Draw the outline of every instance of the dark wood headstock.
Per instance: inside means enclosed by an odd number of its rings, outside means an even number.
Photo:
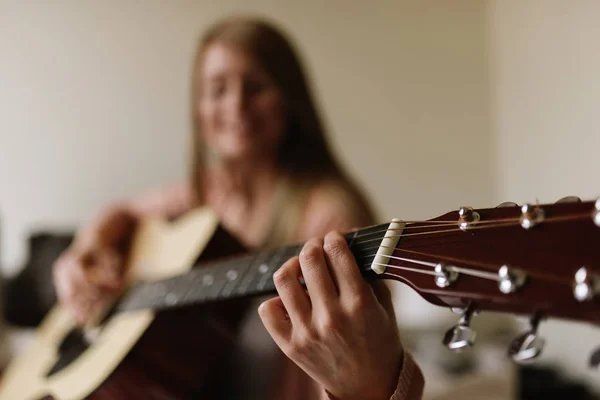
[[[519,206],[505,203],[502,207],[486,209],[473,209],[465,207],[424,222],[407,223],[381,277],[403,281],[433,304],[455,308],[508,312],[515,314],[537,315],[596,323],[600,322],[600,287],[600,199],[596,202],[565,202],[553,204]],[[419,262],[432,263],[425,266]]]
[[[443,341],[449,349],[458,350],[473,345],[475,333],[470,326],[471,317],[480,311],[496,311],[531,316],[531,329],[515,338],[509,348],[509,354],[515,361],[526,361],[537,357],[544,346],[544,340],[537,335],[538,324],[544,318],[559,318],[596,324],[600,323],[600,200],[583,202],[576,198],[568,197],[554,204],[519,206],[513,203],[504,203],[497,208],[479,209],[464,207],[427,221],[394,221],[384,229],[389,239],[374,238],[369,248],[369,240],[378,233],[360,233],[353,241],[353,246],[359,247],[357,261],[364,273],[381,278],[403,281],[430,303],[450,308],[462,314],[458,324],[448,330]],[[600,365],[600,349],[590,357],[590,365]],[[379,267],[378,275],[371,273]]]

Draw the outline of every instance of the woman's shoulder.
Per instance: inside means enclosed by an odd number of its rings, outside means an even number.
[[[319,183],[309,190],[305,205],[303,222],[301,224],[301,237],[321,236],[332,230],[347,231],[355,227],[370,224],[370,211],[367,204],[349,189],[337,182],[331,180],[327,180]]]

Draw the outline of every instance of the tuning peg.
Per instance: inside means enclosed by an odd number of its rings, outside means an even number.
[[[597,275],[589,272],[587,268],[583,266],[575,273],[574,282],[574,296],[578,301],[582,302],[587,300],[591,300],[595,296],[600,293],[600,277]]]
[[[468,206],[464,206],[459,208],[458,212],[459,216],[458,225],[460,229],[464,231],[468,229],[472,224],[478,222],[480,219],[480,215],[478,212],[474,211],[472,207]]]
[[[459,351],[465,348],[473,346],[476,337],[476,333],[470,326],[471,320],[474,315],[476,315],[476,310],[469,305],[464,312],[457,325],[451,328],[446,332],[442,343],[451,350],[455,351]]]
[[[582,202],[581,198],[580,198],[576,196],[566,196],[556,201],[556,204],[565,203],[580,203]]]
[[[508,355],[516,362],[525,362],[530,361],[538,357],[541,353],[545,344],[545,339],[539,337],[537,332],[541,316],[537,314],[532,317],[530,324],[530,330],[516,337],[511,344],[508,351]]]
[[[595,224],[600,227],[600,199],[599,197],[595,203],[595,209],[593,215],[593,219]]]
[[[528,203],[524,203],[521,207],[522,214],[520,219],[521,225],[524,229],[529,229],[535,226],[543,221],[545,217],[545,211],[538,206],[534,206]]]
[[[518,207],[518,204],[514,202],[504,202],[495,207],[497,208],[512,207]]]
[[[499,288],[502,293],[509,294],[514,292],[521,287],[522,287],[526,280],[526,274],[522,270],[515,268],[510,267],[507,265],[503,265],[499,270],[498,274],[499,280],[498,284]]]

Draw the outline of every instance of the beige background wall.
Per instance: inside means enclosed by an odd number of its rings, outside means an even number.
[[[528,201],[553,202],[569,194],[591,199],[600,196],[598,153],[600,149],[600,126],[598,119],[600,112],[600,48],[597,43],[600,33],[597,17],[600,13],[600,3],[596,1],[577,1],[543,0],[536,1],[500,1],[489,2],[488,16],[491,96],[493,115],[492,131],[494,156],[494,202],[509,200],[521,203]],[[600,336],[597,328],[562,322],[551,321],[542,325],[541,332],[549,340],[542,360],[554,361],[563,366],[565,371],[576,376],[586,376],[588,381],[599,387],[598,371],[585,368],[591,350],[600,345]]]
[[[297,42],[312,77],[316,94],[331,130],[331,140],[346,166],[354,173],[380,211],[382,222],[396,216],[407,219],[433,217],[463,204],[490,205],[493,184],[490,151],[487,62],[485,54],[485,7],[476,1],[441,6],[439,2],[386,2],[379,9],[363,3],[336,2],[202,1],[146,1],[143,8],[133,2],[11,2],[4,1],[0,15],[0,78],[3,82],[0,100],[2,131],[0,146],[0,209],[3,215],[2,258],[7,272],[12,274],[25,257],[24,239],[30,230],[41,226],[72,226],[84,220],[107,201],[185,176],[187,129],[187,89],[190,60],[198,34],[218,17],[233,11],[250,11],[266,15],[283,24]],[[406,323],[430,323],[432,317],[416,309]],[[410,292],[404,291],[413,301],[423,302]]]
[[[45,226],[69,228],[86,220],[94,211],[110,200],[186,176],[187,90],[190,59],[197,36],[215,18],[235,10],[265,14],[282,23],[301,49],[329,127],[334,147],[379,208],[382,221],[397,216],[401,218],[429,218],[466,204],[484,208],[503,201],[552,201],[570,193],[588,197],[600,194],[595,176],[600,135],[595,117],[599,102],[597,28],[593,20],[600,10],[598,2],[525,1],[388,1],[370,2],[324,1],[282,2],[261,0],[243,1],[145,1],[143,7],[127,1],[82,2],[65,0],[53,2],[0,0],[0,171],[1,259],[4,273],[13,275],[26,257],[25,239],[30,230]],[[565,324],[551,323],[546,326],[551,341],[545,360],[562,359],[579,373],[598,332]],[[404,326],[448,325],[456,316],[428,305],[409,290],[401,289],[398,296],[399,315]]]

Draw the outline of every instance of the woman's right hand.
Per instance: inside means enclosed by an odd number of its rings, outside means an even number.
[[[82,326],[96,316],[107,306],[109,301],[124,288],[125,257],[127,249],[127,244],[133,233],[133,217],[122,210],[110,210],[101,216],[98,222],[93,226],[78,234],[71,246],[56,261],[53,268],[53,278],[58,299],[70,312],[78,325]]]

